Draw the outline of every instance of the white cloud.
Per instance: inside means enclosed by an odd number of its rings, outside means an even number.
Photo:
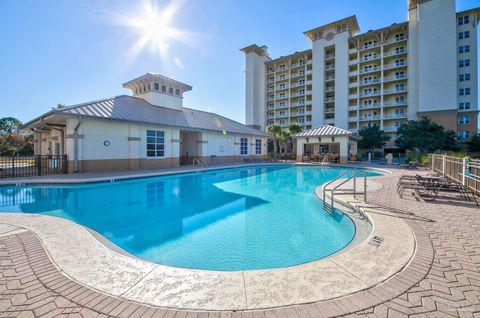
[[[177,57],[175,57],[174,60],[175,64],[181,69],[184,69],[184,66],[181,60]]]

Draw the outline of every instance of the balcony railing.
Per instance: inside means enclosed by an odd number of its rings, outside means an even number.
[[[371,97],[380,95],[380,91],[373,91],[375,92],[361,93],[360,92],[359,97],[362,98],[367,97]]]
[[[394,38],[384,41],[384,44],[388,44],[401,42],[406,40],[408,38],[404,37],[397,37],[399,38]]]
[[[407,105],[407,101],[406,100],[404,101],[398,101],[400,102],[394,101],[388,102],[384,102],[384,107],[390,107],[399,106],[403,106]]]
[[[359,70],[360,74],[365,74],[374,72],[379,71],[380,71],[380,67],[376,66],[377,67],[374,67],[366,69],[361,69],[360,72]]]
[[[383,91],[385,95],[386,94],[390,94],[403,93],[407,91],[407,89],[405,88],[400,89],[394,88],[396,89],[388,89]]]
[[[407,114],[403,113],[404,114],[400,113],[398,114],[395,113],[391,114],[384,114],[383,117],[385,119],[398,119],[407,118]]]
[[[406,67],[407,65],[407,63],[405,62],[403,63],[395,63],[384,65],[383,69],[386,70],[396,68]]]
[[[373,104],[371,105],[360,105],[360,109],[371,109],[380,108],[380,105],[378,104]]]
[[[403,76],[395,76],[385,77],[383,78],[383,82],[388,82],[395,81],[406,80],[407,78],[407,76],[405,75]]]
[[[395,51],[395,50],[384,52],[384,57],[396,56],[399,55],[406,54],[408,52],[405,48],[404,50],[399,50]]]
[[[380,120],[380,116],[376,115],[377,116],[359,116],[359,121],[367,121],[376,120]]]

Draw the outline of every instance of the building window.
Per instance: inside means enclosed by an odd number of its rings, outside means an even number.
[[[470,102],[461,102],[463,103],[459,103],[459,109],[462,110],[466,110],[470,109]]]
[[[255,142],[255,153],[258,155],[262,153],[262,143],[261,139],[256,139]]]
[[[178,89],[176,89],[175,93],[178,97],[180,94],[180,90]]]
[[[469,67],[470,65],[470,59],[467,59],[463,60],[459,60],[459,67]]]
[[[463,32],[459,32],[458,37],[460,39],[466,39],[470,38],[470,31],[465,31]]]
[[[468,16],[459,17],[458,20],[458,25],[462,25],[470,23],[469,22],[469,16],[467,15]]]
[[[162,92],[166,92],[166,86],[164,85],[162,85]]]
[[[154,88],[155,90],[159,90],[159,84],[158,83],[154,83]]]
[[[471,92],[470,88],[465,88],[465,96],[469,96]]]
[[[465,47],[461,46],[459,48],[459,53],[464,53],[464,48]]]
[[[470,116],[462,116],[458,118],[458,123],[461,124],[469,124],[470,122]]]
[[[464,96],[465,95],[464,90],[464,88],[460,88],[459,90],[459,94],[460,96]]]
[[[173,94],[173,89],[171,86],[169,89],[169,94]]]
[[[248,139],[246,138],[241,138],[240,141],[240,154],[243,155],[247,155],[248,153]]]
[[[470,131],[459,131],[458,134],[458,138],[461,139],[466,139],[470,138]]]
[[[395,35],[395,41],[399,41],[404,40],[405,36],[404,38],[404,33],[399,33]]]
[[[147,141],[146,143],[147,157],[164,157],[164,131],[147,130]]]

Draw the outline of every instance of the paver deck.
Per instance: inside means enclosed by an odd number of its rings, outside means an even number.
[[[388,177],[377,180],[385,186],[382,190],[369,195],[369,203],[376,206],[378,213],[392,214],[405,220],[415,232],[418,247],[414,259],[403,271],[383,283],[363,291],[347,296],[322,302],[257,311],[215,312],[190,312],[151,307],[106,295],[83,286],[66,277],[51,261],[39,239],[30,231],[4,231],[4,235],[0,237],[0,317],[193,317],[336,317],[340,316],[357,317],[480,317],[480,209],[473,204],[458,200],[454,196],[442,197],[436,202],[423,202],[407,192],[402,200],[395,192],[396,177]]]

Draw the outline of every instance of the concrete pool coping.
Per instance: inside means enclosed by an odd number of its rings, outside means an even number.
[[[10,213],[1,213],[0,223],[10,224],[33,231],[42,242],[52,260],[61,271],[71,278],[84,285],[110,295],[150,305],[179,309],[212,310],[231,310],[260,309],[315,302],[340,297],[360,291],[379,284],[404,268],[414,255],[416,244],[415,238],[410,228],[405,222],[380,214],[370,214],[374,226],[373,234],[384,237],[384,242],[378,247],[369,244],[368,240],[351,249],[328,258],[288,268],[235,272],[221,272],[175,268],[152,263],[118,253],[102,244],[85,228],[68,220],[47,216]]]

